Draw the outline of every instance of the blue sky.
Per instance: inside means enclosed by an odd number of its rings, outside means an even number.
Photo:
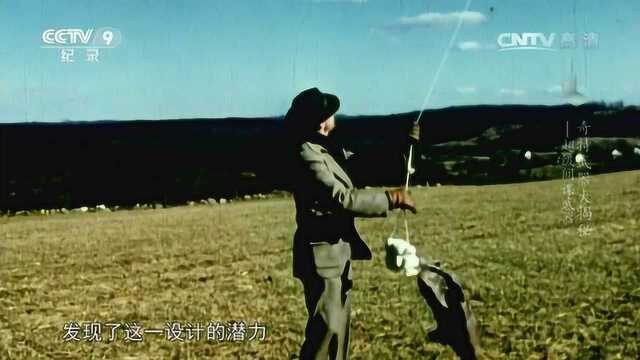
[[[426,108],[438,108],[455,105],[519,103],[526,104],[557,104],[565,102],[559,85],[569,78],[572,61],[578,85],[577,91],[590,99],[640,104],[640,50],[640,1],[615,0],[472,0],[469,12],[462,12],[467,0],[254,0],[168,1],[0,1],[0,122],[247,116],[271,116],[285,113],[293,96],[312,85],[341,97],[341,114],[383,114],[420,109],[458,20],[462,25]],[[61,63],[59,49],[42,48],[42,32],[50,28],[91,28],[114,27],[122,33],[122,42],[117,48],[100,50],[99,63],[85,62],[83,49],[76,49],[74,63]],[[576,33],[576,49],[498,51],[496,39],[504,32]],[[581,36],[586,32],[598,34],[597,48],[585,49]]]

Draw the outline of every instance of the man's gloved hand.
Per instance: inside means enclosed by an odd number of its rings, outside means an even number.
[[[419,122],[415,121],[412,126],[410,130],[409,135],[410,141],[415,141],[413,142],[417,143],[419,142],[420,134],[420,126]]]
[[[385,192],[389,201],[389,209],[391,210],[399,208],[401,209],[408,210],[415,214],[417,213],[415,206],[415,202],[410,196],[404,189],[394,189],[392,190],[386,190]]]

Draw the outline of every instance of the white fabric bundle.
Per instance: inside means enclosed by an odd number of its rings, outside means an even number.
[[[416,253],[416,248],[407,241],[403,239],[391,237],[387,239],[386,246],[386,263],[388,268],[393,271],[400,271],[404,272],[406,276],[416,276],[421,270],[420,260]]]

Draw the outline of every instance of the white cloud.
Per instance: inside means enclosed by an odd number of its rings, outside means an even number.
[[[457,46],[459,50],[466,51],[471,51],[480,50],[482,47],[480,43],[475,41],[466,41],[462,42],[459,42]]]
[[[499,92],[500,94],[506,96],[520,97],[526,95],[526,91],[522,89],[517,89],[503,88],[499,90]]]
[[[462,51],[475,51],[488,50],[492,50],[496,49],[496,45],[487,44],[483,44],[477,41],[461,41],[456,45],[456,49]]]
[[[415,16],[403,17],[400,18],[397,24],[398,25],[406,27],[421,27],[435,25],[447,25],[457,23],[460,19],[463,24],[479,24],[484,22],[488,19],[483,13],[474,11],[464,11],[460,12],[452,12],[446,13],[430,12],[419,14]]]
[[[555,85],[548,87],[546,91],[550,94],[560,94],[562,90],[562,87],[559,85]]]
[[[473,86],[467,86],[457,87],[456,89],[458,93],[466,95],[473,94],[474,94],[477,92],[477,88],[476,87],[472,85]]]

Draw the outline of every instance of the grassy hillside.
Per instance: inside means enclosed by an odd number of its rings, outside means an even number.
[[[287,198],[238,202],[224,205],[60,215],[0,218],[0,358],[16,359],[46,357],[77,359],[102,358],[200,358],[283,359],[298,351],[306,317],[301,285],[291,277],[291,240],[294,229],[293,201]],[[440,260],[466,282],[473,309],[482,326],[484,358],[541,359],[640,358],[640,222],[640,171],[593,176],[587,189],[592,199],[593,233],[588,237],[578,236],[576,227],[563,225],[561,180],[509,185],[413,188],[420,213],[410,217],[412,240],[421,253]],[[434,323],[418,294],[414,281],[385,270],[382,244],[393,228],[395,214],[389,218],[359,220],[357,225],[374,250],[374,260],[354,264],[352,359],[382,359],[453,358],[452,351],[424,340],[426,329]],[[168,320],[208,325],[209,320],[259,322],[268,326],[267,340],[240,343],[196,341],[169,342],[163,334],[147,334],[141,343],[123,343],[121,331],[116,342],[107,343],[108,329],[103,327],[103,342],[62,342],[64,324],[71,321],[136,322],[145,327],[162,328]]]

